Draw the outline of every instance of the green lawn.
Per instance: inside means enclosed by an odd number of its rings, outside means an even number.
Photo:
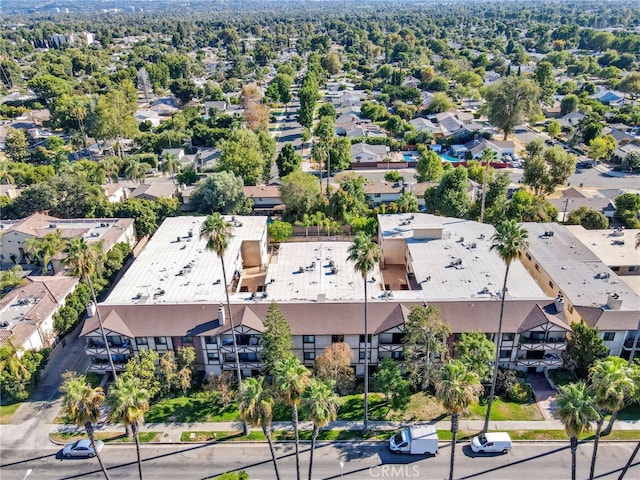
[[[577,380],[573,372],[567,369],[551,369],[548,373],[550,379],[554,382],[556,386],[562,386],[567,384],[576,382]]]
[[[340,397],[340,406],[338,412],[338,418],[341,420],[361,420],[364,416],[364,403],[363,394],[357,394]],[[368,397],[369,402],[368,415],[370,421],[387,420],[390,410],[387,402],[384,398],[382,394],[376,393],[370,393]]]
[[[225,409],[215,405],[206,395],[196,394],[188,396],[162,399],[152,405],[145,416],[145,421],[149,423],[174,422],[222,422],[237,421],[239,418],[236,406],[233,404]]]
[[[509,402],[505,402],[501,399],[496,397],[493,402],[491,414],[491,420],[500,421],[512,420],[517,421],[540,420],[544,419],[536,403],[521,404]],[[476,404],[470,407],[465,418],[476,419],[483,419],[486,414],[487,406],[485,402],[480,404]]]
[[[21,403],[14,403],[7,405],[0,405],[0,424],[7,424],[10,420],[13,415],[19,407],[20,407]]]

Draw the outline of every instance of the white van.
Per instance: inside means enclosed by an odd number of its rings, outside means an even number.
[[[495,453],[499,452],[506,454],[512,447],[512,442],[508,433],[504,432],[491,432],[487,433],[481,434],[473,438],[471,442],[471,449],[477,453]]]

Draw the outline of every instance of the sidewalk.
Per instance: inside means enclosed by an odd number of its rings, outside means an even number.
[[[239,422],[220,422],[218,423],[152,423],[143,425],[141,430],[145,432],[157,432],[162,434],[160,443],[181,443],[181,435],[185,432],[218,432],[241,431],[243,425]],[[560,420],[543,420],[541,421],[491,421],[488,430],[497,431],[536,430],[565,430]],[[49,434],[57,432],[84,431],[73,426],[54,424],[43,424],[41,428],[42,437],[41,442],[47,443]],[[395,422],[369,421],[369,428],[374,431],[397,430],[415,422]],[[335,430],[362,430],[362,421],[337,421],[329,425],[326,429]],[[22,433],[24,428],[22,425],[1,425],[0,434],[4,441]],[[459,425],[460,430],[475,432],[481,431],[484,424],[483,420],[469,420],[461,419]],[[614,430],[640,430],[640,420],[615,422]],[[96,432],[112,432],[125,433],[124,425],[108,424],[96,427]],[[450,430],[451,425],[449,420],[431,422],[437,430]],[[291,422],[273,422],[273,430],[292,430]],[[300,422],[300,430],[311,430],[313,425],[309,422]],[[251,428],[252,431],[261,431],[261,428]]]

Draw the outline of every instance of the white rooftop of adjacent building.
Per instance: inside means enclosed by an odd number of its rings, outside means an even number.
[[[350,242],[291,242],[280,244],[276,262],[270,263],[265,283],[268,285],[269,299],[277,301],[356,301],[364,299],[364,284],[361,274],[354,269],[354,263],[347,260]],[[369,297],[378,297],[382,292],[382,279],[378,264],[368,275],[367,293]]]
[[[215,253],[207,250],[205,240],[199,238],[200,229],[206,217],[202,216],[181,216],[167,218],[153,236],[141,253],[114,288],[104,303],[155,303],[224,301],[225,297],[222,278],[222,265]],[[228,217],[224,220],[233,224],[232,235],[224,256],[228,283],[234,274],[233,267],[241,253],[242,242],[246,240],[259,241],[265,235],[266,225],[266,217]]]
[[[607,265],[611,267],[620,266],[635,266],[640,265],[640,252],[635,248],[636,236],[640,231],[639,229],[618,229],[596,230],[588,230],[579,225],[564,226],[574,236]]]
[[[640,309],[640,297],[624,282],[600,259],[564,226],[554,223],[526,223],[522,225],[529,231],[530,251],[540,268],[544,270],[575,306],[594,306],[599,307],[606,306],[610,298],[614,297],[621,301],[620,310],[632,311]]]
[[[506,266],[495,251],[490,249],[492,242],[491,237],[496,232],[492,225],[468,220],[423,214],[409,215],[378,215],[384,238],[402,238],[406,240],[416,282],[422,287],[420,291],[402,291],[394,292],[394,298],[401,299],[418,297],[425,300],[474,298],[474,299],[499,300],[503,283]],[[537,299],[548,298],[522,264],[515,260],[510,267],[507,289],[507,299]]]

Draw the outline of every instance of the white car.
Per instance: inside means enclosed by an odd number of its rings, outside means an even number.
[[[67,458],[74,457],[81,457],[90,458],[96,456],[96,451],[99,453],[102,449],[105,443],[96,439],[95,444],[96,449],[95,452],[91,444],[90,440],[86,439],[82,439],[66,444],[62,452],[63,456]]]

